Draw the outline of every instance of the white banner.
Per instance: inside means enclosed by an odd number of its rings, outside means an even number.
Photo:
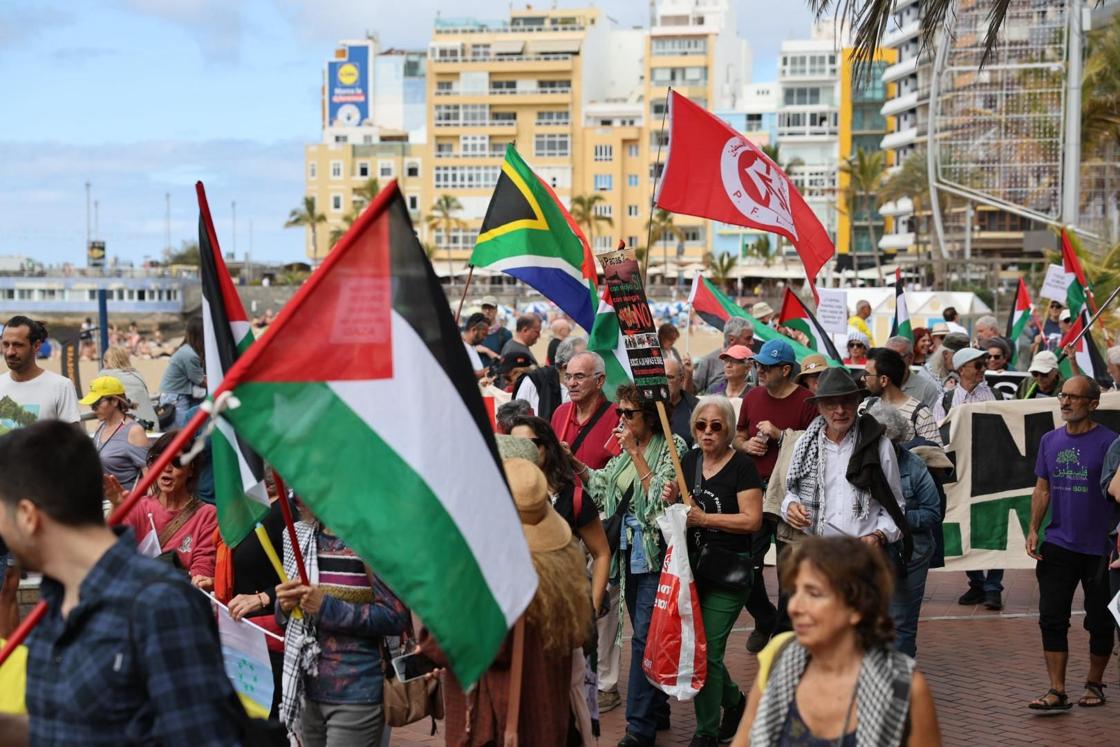
[[[818,288],[819,301],[816,313],[817,319],[825,331],[837,335],[847,335],[848,319],[846,295],[846,290],[838,289]],[[845,349],[841,345],[841,350]]]
[[[1040,297],[1058,301],[1064,306],[1067,300],[1067,292],[1069,284],[1074,277],[1074,273],[1066,273],[1062,265],[1050,264],[1047,270],[1043,285],[1039,293]]]

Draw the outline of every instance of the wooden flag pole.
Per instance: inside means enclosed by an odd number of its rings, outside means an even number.
[[[460,326],[461,322],[460,321],[461,312],[472,281],[474,268],[474,265],[468,265],[468,273],[460,300],[456,311],[455,318],[456,325]]]
[[[285,524],[293,550],[293,554],[301,580],[304,585],[311,585],[306,569],[301,549],[298,544],[296,532],[294,526],[294,517],[287,496],[287,492],[284,482],[275,469],[270,467],[278,493],[278,499]],[[281,581],[286,581],[287,577],[281,576]]]
[[[258,522],[254,529],[262,548],[282,583],[286,583],[289,579],[284,569],[281,561],[264,527]],[[298,619],[302,619],[302,612],[298,606],[292,609],[292,616]]]
[[[680,461],[680,457],[677,451],[664,402],[659,399],[656,404],[661,424],[668,446],[682,500],[688,505],[692,505],[691,499],[687,482],[684,477]]]

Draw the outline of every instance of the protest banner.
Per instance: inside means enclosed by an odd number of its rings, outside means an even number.
[[[663,402],[668,400],[668,383],[666,378],[664,361],[653,318],[642,284],[641,270],[633,251],[627,248],[597,255],[604,269],[604,281],[607,287],[611,304],[615,311],[634,382],[644,398]]]
[[[1062,426],[1056,397],[1026,400],[994,401],[954,407],[944,422],[948,427],[947,452],[955,464],[955,482],[946,484],[947,508],[943,529],[945,544],[945,570],[959,571],[997,568],[1010,569],[1033,569],[1036,562],[1025,553],[1025,537],[1029,530],[1031,495],[1036,482],[1034,468],[1043,434]],[[1120,433],[1120,392],[1104,393],[1092,419]]]
[[[1010,400],[1015,399],[1019,388],[1023,380],[1030,378],[1031,374],[1019,371],[1005,371],[996,372],[992,371],[985,371],[985,380],[989,387],[994,390],[998,389],[1003,396],[1005,400]]]
[[[218,627],[225,671],[247,713],[253,718],[268,718],[274,694],[274,681],[265,638],[266,631],[252,623],[233,620],[225,606],[217,604]]]

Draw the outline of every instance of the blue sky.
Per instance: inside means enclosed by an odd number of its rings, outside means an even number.
[[[436,12],[459,17],[463,13],[450,0],[412,0],[407,17],[385,0],[1,0],[0,17],[0,255],[27,255],[48,263],[84,262],[86,180],[99,204],[99,232],[111,254],[133,262],[160,255],[165,243],[165,193],[171,193],[173,246],[198,234],[193,184],[198,178],[205,182],[224,251],[233,250],[231,201],[237,201],[237,248],[239,256],[249,248],[251,221],[253,254],[257,259],[302,259],[302,232],[281,227],[303,192],[303,144],[318,140],[321,67],[337,39],[377,31],[383,46],[426,47]],[[808,34],[809,16],[801,0],[788,0],[778,15],[772,2],[737,0],[740,31],[753,47],[754,80],[773,80],[779,39]],[[648,4],[639,0],[609,0],[598,4],[623,26],[644,24]],[[509,10],[508,0],[474,0],[470,5],[475,17],[503,18]]]

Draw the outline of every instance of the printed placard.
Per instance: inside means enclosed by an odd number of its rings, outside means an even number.
[[[642,284],[641,270],[633,250],[621,249],[616,251],[597,255],[604,269],[604,277],[612,305],[617,315],[621,334],[635,383],[646,399],[668,401],[668,388],[664,361],[659,343],[653,318]]]

